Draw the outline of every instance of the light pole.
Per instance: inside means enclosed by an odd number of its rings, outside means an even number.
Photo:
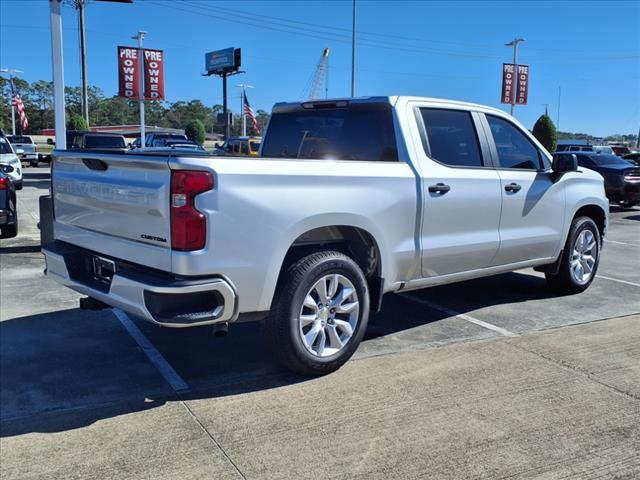
[[[356,44],[356,0],[353,0],[352,7],[352,49],[351,82],[351,97],[355,97],[355,66]]]
[[[517,54],[518,44],[526,41],[526,39],[520,38],[516,38],[510,42],[505,44],[505,46],[513,47],[513,54],[514,74],[516,81],[514,95],[512,95],[512,100],[510,110],[510,114],[514,115],[515,98],[517,94],[518,90],[518,84],[519,80],[517,58]]]
[[[247,88],[254,88],[254,86],[247,84],[242,83],[235,86],[242,89],[241,98],[240,112],[242,120],[242,136],[246,136],[246,117],[244,111],[244,106],[246,91]]]
[[[12,97],[10,101],[11,103],[12,130],[12,135],[16,135],[15,128],[15,107],[14,103],[13,98],[15,94],[15,90],[13,82],[13,78],[16,73],[24,73],[23,71],[15,69],[0,69],[0,73],[9,73],[9,80],[11,87],[11,93]]]
[[[134,36],[131,38],[138,40],[139,74],[139,99],[140,121],[140,142],[141,148],[145,148],[145,123],[144,100],[144,61],[143,40],[147,32],[141,30]]]

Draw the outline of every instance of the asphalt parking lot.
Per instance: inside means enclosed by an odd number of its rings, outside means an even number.
[[[42,277],[44,262],[39,250],[38,197],[48,190],[48,169],[25,169],[24,190],[18,192],[20,236],[0,243],[0,473],[2,478],[252,478],[640,478],[640,209],[622,210],[612,207],[609,229],[597,278],[586,294],[554,298],[541,275],[530,270],[387,297],[382,311],[371,319],[366,337],[353,360],[335,374],[311,380],[291,375],[274,363],[264,345],[259,324],[232,325],[227,338],[215,339],[208,328],[166,330],[107,311],[90,312],[78,310],[78,295]]]

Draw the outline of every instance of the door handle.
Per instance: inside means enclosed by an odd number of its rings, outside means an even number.
[[[443,183],[438,183],[434,185],[430,185],[427,190],[431,193],[437,193],[444,194],[448,192],[451,188],[450,186]]]
[[[515,193],[521,190],[522,186],[518,184],[513,182],[504,187],[505,191]]]

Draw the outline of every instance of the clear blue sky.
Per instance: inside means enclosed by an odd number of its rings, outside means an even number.
[[[640,123],[640,1],[551,2],[482,2],[370,1],[358,0],[357,95],[405,94],[459,99],[509,109],[499,104],[501,63],[511,61],[512,50],[502,45],[516,36],[527,38],[519,52],[519,62],[531,65],[529,105],[516,108],[516,116],[530,128],[549,102],[549,114],[557,119],[558,87],[562,87],[560,129],[594,134],[637,133]],[[149,32],[144,45],[164,50],[167,101],[199,99],[209,105],[221,103],[221,81],[215,77],[201,77],[205,52],[233,46],[242,48],[245,74],[230,78],[230,86],[243,81],[256,86],[248,95],[255,109],[269,110],[276,101],[300,99],[324,47],[330,47],[329,96],[348,96],[350,89],[350,53],[351,1],[236,1],[232,2],[137,0],[132,4],[92,2],[86,8],[89,83],[99,85],[109,97],[117,92],[116,45],[134,45],[130,37],[141,29]],[[26,80],[51,79],[48,0],[0,0],[0,67],[22,69]],[[65,78],[67,85],[80,84],[77,21],[76,12],[68,6],[63,7]],[[237,89],[231,88],[230,106],[236,110],[239,99]]]

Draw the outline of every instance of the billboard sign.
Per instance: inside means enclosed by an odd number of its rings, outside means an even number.
[[[515,65],[511,63],[503,63],[502,80],[502,84],[501,103],[508,104],[526,105],[528,100],[529,65],[518,65],[516,76]]]
[[[128,47],[118,46],[118,65],[119,87],[118,96],[130,99],[139,99],[139,70],[138,49],[134,47]]]
[[[205,69],[208,74],[218,74],[235,71],[240,67],[240,49],[230,48],[211,52],[205,54]]]
[[[162,50],[144,49],[144,95],[146,100],[164,100],[164,67],[163,69],[164,55]]]

